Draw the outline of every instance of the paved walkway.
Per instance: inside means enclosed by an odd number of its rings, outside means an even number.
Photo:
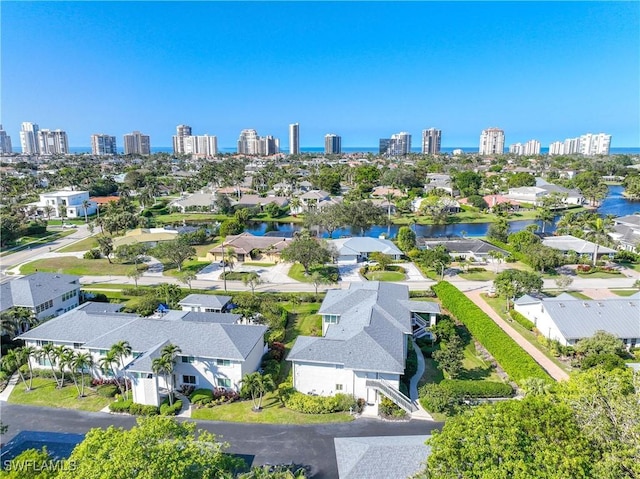
[[[419,402],[418,384],[424,373],[425,369],[425,364],[424,357],[414,338],[412,338],[413,345],[416,352],[418,365],[416,373],[410,380],[410,398],[414,404],[418,407],[418,410],[413,412],[411,415],[412,419],[427,420],[433,421],[433,417],[425,410]]]
[[[7,385],[4,390],[0,394],[0,402],[7,402],[10,395],[14,388],[20,380],[19,376],[16,371],[9,380]]]
[[[497,314],[484,300],[481,296],[482,290],[476,290],[463,293],[486,313],[517,343],[541,366],[545,369],[550,376],[559,381],[568,379],[568,374],[547,357],[527,340],[523,337]]]
[[[616,298],[620,299],[621,297],[612,292],[608,289],[603,289],[597,288],[599,289],[585,289],[581,292],[590,298],[595,300],[611,298]]]

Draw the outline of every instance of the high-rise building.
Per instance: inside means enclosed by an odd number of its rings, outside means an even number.
[[[564,145],[563,142],[557,141],[550,143],[549,150],[549,155],[558,155],[563,154]]]
[[[116,142],[116,137],[105,134],[91,134],[91,139],[92,155],[113,155],[117,153]]]
[[[519,156],[524,155],[540,155],[540,142],[534,139],[527,141],[524,145],[521,143],[516,143],[509,146],[509,153],[514,154]]]
[[[132,154],[145,155],[150,155],[150,137],[147,135],[143,135],[140,131],[136,131],[124,135],[124,155]]]
[[[489,128],[482,131],[480,138],[479,154],[483,155],[500,154],[504,152],[505,135],[503,130],[496,128]]]
[[[399,132],[401,133],[394,134],[388,139],[380,139],[379,148],[379,154],[389,156],[405,156],[409,154],[411,149],[411,135],[406,132]]]
[[[441,147],[441,130],[430,128],[422,131],[422,153],[427,154],[434,155],[440,153]]]
[[[39,127],[37,124],[29,122],[23,122],[21,125],[20,137],[22,152],[24,154],[38,154],[39,152],[38,135]]]
[[[183,154],[189,154],[193,156],[204,158],[212,157],[217,154],[217,136],[202,135],[200,136],[186,136],[182,137],[183,141]]]
[[[192,130],[190,126],[186,125],[178,125],[176,128],[176,135],[173,136],[173,146],[174,154],[185,154],[185,150],[184,139],[186,137],[192,136]]]
[[[520,143],[514,143],[516,144],[511,144],[509,147],[509,153],[512,154],[517,155],[519,156],[524,154],[524,148],[522,144]]]
[[[299,131],[299,123],[289,124],[289,154],[293,154],[298,155],[300,154]]]
[[[341,137],[337,135],[333,134],[326,134],[325,137],[325,154],[341,154]]]
[[[0,124],[0,154],[12,154],[12,147],[11,138],[2,127]]]
[[[65,131],[59,129],[55,130],[42,129],[38,131],[38,143],[39,153],[43,155],[56,154],[68,154],[69,152],[67,135]]]
[[[279,153],[279,140],[271,136],[262,137],[258,136],[257,131],[253,129],[246,129],[241,131],[238,141],[238,154],[255,155],[263,155],[267,156]]]
[[[605,133],[595,134],[588,133],[581,136],[579,142],[579,152],[585,156],[600,155],[608,155],[610,150],[611,135],[603,134]]]

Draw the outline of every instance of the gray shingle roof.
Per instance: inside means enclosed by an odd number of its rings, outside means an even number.
[[[542,245],[561,251],[575,251],[581,254],[593,254],[597,250],[597,254],[611,254],[615,253],[615,250],[604,246],[598,245],[592,242],[569,235],[562,236],[551,236],[547,237],[542,240]]]
[[[405,335],[411,333],[411,316],[406,304],[408,300],[408,288],[403,285],[375,282],[351,283],[349,290],[329,290],[318,314],[334,314],[340,316],[338,323],[329,325],[324,337],[298,337],[288,357],[292,361],[306,361],[322,363],[341,364],[348,368],[401,374],[404,370],[405,360],[404,351]]]
[[[121,311],[124,306],[123,304],[115,303],[93,302],[87,302],[78,307],[84,311],[84,312],[93,314],[104,313],[116,313]]]
[[[334,443],[339,476],[340,479],[367,479],[374,478],[397,479],[405,479],[414,475],[424,468],[423,464],[426,460],[432,449],[424,443],[430,436],[419,435],[421,436],[392,436],[335,438]]]
[[[344,238],[333,240],[329,240],[329,243],[334,245],[340,255],[354,255],[364,253],[379,252],[390,255],[403,255],[402,251],[397,248],[394,243],[389,240],[369,237],[353,237],[351,238]]]
[[[196,306],[207,307],[211,308],[220,309],[226,305],[232,298],[229,296],[216,295],[204,294],[190,294],[181,300],[178,304],[182,306]]]
[[[427,248],[433,248],[439,245],[443,245],[449,253],[462,253],[487,254],[491,251],[496,251],[501,253],[506,256],[509,254],[507,251],[478,239],[462,239],[448,240],[422,238],[418,239],[418,244]]]
[[[49,300],[53,299],[73,290],[80,289],[79,276],[54,273],[38,272],[8,282],[3,284],[0,292],[2,297],[0,304],[3,311],[14,306],[21,307],[35,307]]]
[[[423,313],[430,313],[441,314],[441,309],[439,303],[432,301],[423,301],[401,300],[399,302],[412,312]]]

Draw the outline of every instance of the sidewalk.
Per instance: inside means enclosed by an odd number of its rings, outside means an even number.
[[[417,358],[418,365],[416,373],[410,380],[410,389],[409,387],[410,398],[414,404],[418,407],[418,410],[411,413],[411,419],[428,420],[433,421],[432,417],[428,412],[424,410],[419,402],[418,384],[424,373],[425,369],[425,364],[424,357],[414,338],[411,338]]]
[[[482,290],[466,291],[464,294],[486,313],[499,326],[537,362],[551,377],[558,381],[567,380],[570,376],[541,352],[499,316],[484,300],[481,296]]]
[[[19,376],[17,372],[15,372],[10,379],[6,387],[0,394],[0,402],[7,402],[10,395],[14,388],[20,380]]]

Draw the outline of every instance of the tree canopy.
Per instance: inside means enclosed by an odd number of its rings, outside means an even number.
[[[310,266],[316,264],[323,264],[331,260],[331,253],[328,247],[324,241],[315,239],[307,233],[303,233],[302,235],[291,242],[287,247],[282,250],[281,256],[285,261],[298,262],[304,267],[306,275],[308,274]]]

